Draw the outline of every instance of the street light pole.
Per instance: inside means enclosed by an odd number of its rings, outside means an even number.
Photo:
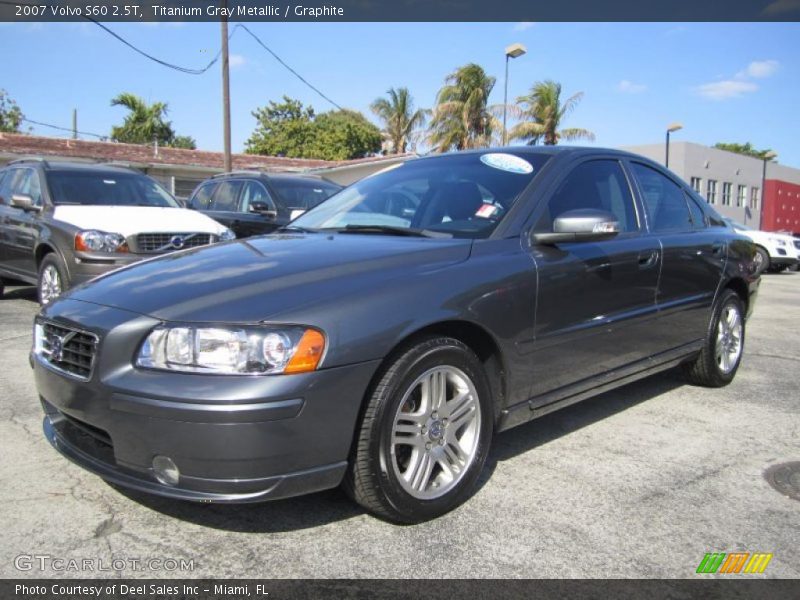
[[[669,161],[670,139],[670,134],[683,128],[682,124],[676,122],[669,125],[666,131],[665,159],[665,167],[669,169]]]
[[[222,89],[223,115],[224,161],[224,172],[232,172],[231,142],[230,121],[230,100],[229,77],[228,25],[227,17],[223,14],[221,21],[221,37]],[[221,0],[222,8],[226,7],[226,0]]]
[[[504,92],[503,117],[503,123],[502,140],[504,147],[507,143],[507,118],[508,96],[508,80],[509,58],[516,58],[525,54],[527,49],[521,44],[517,43],[509,46],[505,50],[505,69]]]

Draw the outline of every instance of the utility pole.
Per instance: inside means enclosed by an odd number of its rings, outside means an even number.
[[[72,127],[73,133],[72,138],[74,139],[78,139],[77,126],[77,109],[73,109],[72,120]]]
[[[230,101],[229,78],[228,24],[227,17],[223,14],[221,18],[221,34],[222,38],[221,43],[222,83],[223,119],[224,155],[224,172],[232,172],[231,145],[230,120]],[[226,8],[227,0],[221,0],[221,7]]]

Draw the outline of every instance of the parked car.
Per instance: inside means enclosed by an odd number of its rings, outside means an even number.
[[[48,304],[63,291],[106,272],[158,254],[234,239],[233,232],[204,215],[182,208],[166,190],[150,177],[130,169],[102,165],[34,160],[13,161],[0,171],[0,276],[37,285],[39,301]],[[4,290],[0,278],[0,298]]]
[[[692,384],[721,387],[732,381],[742,360],[746,319],[752,312],[760,280],[754,270],[755,248],[675,175],[648,159],[618,151],[544,146],[474,151],[416,159],[351,185],[276,234],[194,250],[111,273],[45,307],[35,323],[32,363],[45,414],[44,433],[55,448],[76,463],[116,484],[172,498],[212,502],[251,502],[297,495],[340,485],[370,513],[407,524],[436,517],[458,506],[474,492],[495,433],[654,373],[680,366]],[[398,193],[414,199],[414,214],[381,212],[397,208],[386,199]]]
[[[725,221],[739,233],[751,239],[756,245],[757,256],[756,261],[759,271],[781,272],[797,265],[800,258],[800,249],[797,244],[797,239],[788,234],[756,230],[726,217]]]
[[[268,233],[276,230],[341,190],[342,186],[316,176],[306,175],[274,175],[256,171],[238,171],[217,175],[199,185],[187,201],[187,207],[200,211],[233,230],[239,238]]]

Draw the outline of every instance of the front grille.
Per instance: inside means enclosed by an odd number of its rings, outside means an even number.
[[[98,337],[93,334],[48,322],[41,323],[42,333],[41,355],[46,361],[58,370],[84,380],[88,380],[91,376],[97,348]]]
[[[54,419],[54,425],[59,434],[71,445],[96,459],[110,465],[116,465],[113,443],[110,436],[105,431],[78,420],[59,411],[60,418]]]
[[[207,233],[197,233],[140,233],[136,237],[135,251],[139,253],[161,253],[211,244],[214,240],[212,235]]]

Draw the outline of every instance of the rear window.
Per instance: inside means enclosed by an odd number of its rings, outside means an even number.
[[[313,208],[343,188],[323,181],[296,179],[271,179],[270,183],[282,201],[286,208],[307,210]]]
[[[147,176],[133,173],[69,171],[48,171],[47,179],[53,201],[57,205],[101,205],[179,207],[178,202],[159,184]]]

